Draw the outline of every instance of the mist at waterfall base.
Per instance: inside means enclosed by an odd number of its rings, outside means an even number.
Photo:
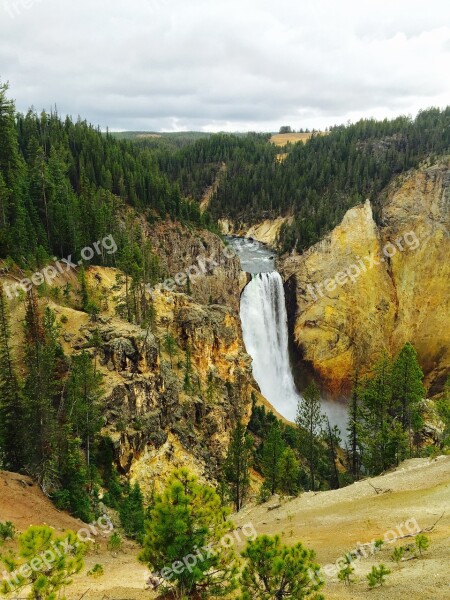
[[[280,414],[291,421],[295,421],[298,403],[301,398],[295,386],[289,358],[287,316],[283,283],[280,274],[276,271],[252,274],[252,279],[244,289],[241,298],[240,314],[246,350],[253,360],[253,374],[260,387],[261,392]],[[344,405],[322,399],[322,412],[327,415],[332,426],[337,425],[341,432],[342,438],[346,438],[347,411]]]

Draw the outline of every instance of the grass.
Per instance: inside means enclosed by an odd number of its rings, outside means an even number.
[[[282,147],[289,143],[306,142],[311,138],[312,134],[311,132],[309,133],[297,133],[275,134],[271,136],[270,142],[277,146]],[[319,132],[320,135],[327,135],[323,132]]]

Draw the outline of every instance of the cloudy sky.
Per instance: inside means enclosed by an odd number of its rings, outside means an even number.
[[[92,123],[115,130],[145,130],[162,131],[185,130],[277,130],[280,125],[321,128],[366,116],[382,117],[416,113],[421,108],[450,105],[450,2],[443,0],[225,0],[0,0],[0,81],[8,81],[19,110],[25,111],[32,105],[38,110],[56,105],[61,114],[81,115]]]

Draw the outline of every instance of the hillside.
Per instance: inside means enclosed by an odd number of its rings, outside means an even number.
[[[356,563],[356,583],[350,589],[338,582],[336,576],[327,578],[324,593],[326,598],[340,600],[361,600],[367,598],[368,591],[365,576],[373,564],[385,563],[392,571],[384,588],[371,591],[370,595],[377,599],[391,598],[400,600],[406,597],[416,600],[428,598],[443,600],[447,598],[449,582],[446,575],[450,554],[448,539],[450,535],[450,516],[448,512],[448,499],[450,491],[450,457],[440,457],[436,460],[416,459],[406,461],[396,471],[371,479],[358,482],[344,489],[318,493],[305,493],[293,500],[273,498],[265,505],[251,505],[232,519],[237,527],[236,549],[241,550],[245,539],[238,528],[246,525],[260,534],[272,534],[282,532],[287,543],[303,542],[316,550],[318,562],[323,566],[333,562],[359,544],[368,544],[375,539],[387,539],[417,531],[415,522],[420,529],[427,529],[438,521],[434,529],[428,535],[432,544],[423,558],[404,562],[397,568],[390,559],[393,547],[411,542],[408,538],[387,545],[377,554],[362,559]],[[67,600],[75,600],[88,590],[88,597],[97,600],[105,597],[138,600],[157,597],[148,590],[144,591],[147,569],[136,561],[137,546],[128,544],[118,553],[109,552],[100,537],[100,550],[87,556],[85,569],[67,591]],[[55,510],[37,488],[21,483],[24,477],[1,472],[0,518],[10,517],[20,531],[30,523],[45,522],[57,528],[79,528],[79,522]],[[97,579],[86,576],[86,571],[96,563],[103,564],[105,574]],[[270,509],[278,504],[280,508]]]
[[[442,390],[450,367],[450,288],[449,257],[450,251],[450,162],[448,156],[440,161],[422,164],[421,168],[398,177],[372,205],[369,201],[348,211],[342,221],[328,236],[302,254],[285,257],[279,264],[285,280],[292,331],[300,361],[310,365],[327,389],[336,395],[348,391],[355,369],[365,374],[384,349],[395,354],[408,340],[416,347],[431,395]]]
[[[270,138],[270,142],[279,147],[283,147],[290,143],[293,144],[299,142],[305,142],[312,138],[313,133],[293,133],[289,133],[275,134]],[[323,133],[320,134],[323,135]]]

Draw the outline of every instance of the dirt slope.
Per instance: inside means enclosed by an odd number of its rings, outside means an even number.
[[[449,564],[450,560],[450,455],[435,460],[417,459],[406,461],[395,471],[379,477],[359,482],[341,490],[317,493],[308,492],[295,499],[272,498],[266,505],[250,506],[234,517],[237,528],[250,523],[259,535],[281,533],[286,544],[301,542],[316,550],[318,562],[323,566],[334,562],[345,553],[356,547],[358,543],[366,544],[376,539],[413,532],[416,524],[423,529],[430,527],[440,518],[433,531],[429,533],[430,547],[422,558],[404,561],[397,568],[390,558],[393,547],[412,543],[411,537],[384,546],[380,552],[354,563],[356,582],[351,588],[345,587],[335,576],[327,577],[323,592],[326,599],[359,600],[367,598],[369,593],[365,576],[374,564],[384,563],[392,572],[384,587],[369,592],[372,599],[444,600],[450,598]],[[120,553],[109,553],[102,542],[100,551],[87,556],[85,570],[67,590],[67,600],[76,600],[86,592],[84,598],[96,600],[138,600],[157,597],[144,589],[148,570],[136,560],[139,548],[128,542]],[[53,508],[46,498],[26,478],[13,474],[1,473],[0,520],[11,519],[21,529],[29,524],[46,522],[58,528],[69,527],[75,530],[79,522]],[[94,579],[85,574],[96,563],[103,564],[104,576]],[[237,550],[242,550],[243,543],[235,545]],[[279,503],[279,508],[268,510]]]
[[[258,534],[273,534],[283,532],[284,541],[289,544],[300,541],[316,551],[318,562],[323,566],[333,562],[357,546],[358,542],[365,544],[377,539],[391,539],[395,536],[415,530],[414,518],[421,529],[427,528],[444,515],[429,536],[430,548],[422,559],[402,562],[398,569],[390,558],[394,547],[411,543],[414,539],[403,539],[391,544],[386,544],[380,553],[357,562],[355,568],[356,584],[349,589],[337,580],[336,576],[326,578],[326,585],[323,591],[326,599],[364,599],[369,593],[365,576],[374,564],[384,563],[392,572],[383,588],[370,591],[371,599],[383,599],[436,600],[450,597],[450,580],[448,567],[450,563],[450,455],[431,462],[427,459],[414,459],[406,461],[394,472],[372,479],[356,483],[341,490],[317,493],[309,492],[294,500],[282,501],[280,508],[268,510],[279,502],[273,499],[266,504],[245,510],[234,519],[237,526],[251,522]]]
[[[36,484],[29,477],[0,470],[0,521],[12,521],[17,530],[21,532],[31,525],[38,525],[47,524],[59,530],[71,529],[75,531],[84,526],[81,521],[70,516],[66,513],[57,510],[48,498],[44,495]]]

